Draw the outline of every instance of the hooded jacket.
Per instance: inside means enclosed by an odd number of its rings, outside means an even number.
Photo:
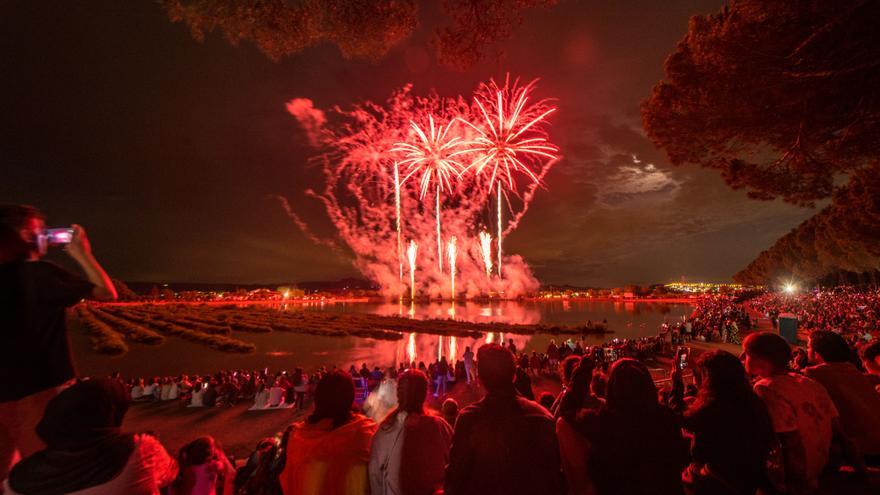
[[[285,466],[280,477],[283,493],[287,495],[365,495],[369,493],[367,466],[369,461],[371,440],[377,426],[373,420],[361,415],[353,415],[351,420],[345,424],[336,428],[332,428],[332,420],[326,418],[316,423],[300,422],[295,424],[287,445]]]

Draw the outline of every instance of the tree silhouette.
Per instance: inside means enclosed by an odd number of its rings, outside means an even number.
[[[337,46],[346,58],[378,59],[387,53],[389,49],[409,36],[419,24],[418,7],[416,0],[186,0],[160,0],[170,19],[188,25],[195,39],[202,41],[206,33],[219,30],[233,46],[244,40],[252,41],[259,50],[275,61],[325,41]],[[512,35],[513,31],[522,21],[524,10],[533,7],[554,5],[558,0],[443,0],[443,11],[451,22],[437,30],[432,42],[442,63],[456,69],[465,69],[483,59],[491,47]]]
[[[878,269],[880,233],[878,229],[880,186],[872,175],[880,175],[880,45],[874,32],[880,23],[880,2],[868,0],[733,0],[717,14],[692,17],[687,34],[665,62],[666,78],[655,86],[649,99],[642,103],[643,124],[649,137],[665,152],[674,164],[692,164],[718,170],[731,188],[745,190],[752,199],[780,199],[802,206],[813,206],[816,201],[831,198],[832,204],[793,230],[736,275],[737,280],[749,283],[777,283],[782,276],[814,281],[839,272],[872,272]]]
[[[877,158],[880,147],[880,46],[874,33],[880,22],[880,2],[867,0],[734,0],[718,14],[692,17],[688,32],[665,63],[666,79],[655,86],[651,97],[642,104],[643,124],[649,136],[677,164],[689,163],[720,170],[727,183],[735,189],[745,189],[753,199],[781,199],[804,206],[832,195],[836,178],[850,174]]]

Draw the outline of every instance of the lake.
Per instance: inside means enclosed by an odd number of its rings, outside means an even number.
[[[142,376],[210,373],[222,369],[256,369],[267,367],[272,370],[301,367],[308,371],[323,365],[344,367],[365,362],[369,365],[387,366],[413,358],[419,361],[435,360],[439,354],[459,357],[466,346],[479,345],[489,339],[498,340],[502,335],[488,335],[481,339],[463,339],[424,334],[406,334],[401,341],[385,341],[352,337],[327,337],[277,332],[261,334],[234,332],[233,337],[256,344],[257,350],[251,354],[230,354],[217,351],[171,336],[160,347],[129,343],[129,353],[118,357],[109,357],[92,352],[87,335],[72,327],[71,339],[80,375],[97,376],[120,371],[126,376]],[[616,338],[634,338],[656,334],[663,321],[674,322],[691,313],[691,305],[684,303],[552,300],[546,301],[448,302],[407,305],[376,302],[333,302],[293,303],[278,306],[278,311],[322,311],[342,313],[366,313],[426,319],[431,318],[453,318],[479,322],[495,321],[524,324],[541,323],[568,325],[582,325],[588,321],[599,322],[606,321],[613,334],[584,336],[584,343],[592,345]],[[552,338],[559,342],[570,337],[545,335],[526,336],[507,334],[504,339],[513,338],[519,349],[544,351]]]

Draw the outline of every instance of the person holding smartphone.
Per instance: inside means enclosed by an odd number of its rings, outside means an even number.
[[[4,340],[0,348],[0,479],[5,478],[16,451],[24,458],[44,446],[33,431],[47,404],[58,392],[61,386],[75,377],[75,369],[70,350],[65,319],[65,309],[86,298],[108,301],[117,299],[117,293],[111,280],[93,256],[90,244],[83,228],[77,225],[71,226],[69,239],[59,236],[62,242],[70,241],[64,249],[85,273],[85,278],[71,273],[50,262],[41,259],[47,254],[49,242],[44,215],[34,207],[17,205],[0,206],[0,314]]]

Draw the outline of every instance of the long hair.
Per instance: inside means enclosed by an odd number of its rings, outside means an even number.
[[[721,350],[714,350],[701,355],[698,359],[696,365],[701,377],[700,389],[698,395],[698,401],[702,402],[711,400],[738,401],[748,399],[753,392],[744,367],[741,361],[731,353]]]
[[[636,413],[654,408],[658,405],[657,390],[649,371],[643,363],[631,358],[623,358],[614,363],[609,374],[606,391],[606,408],[610,411],[627,414]]]
[[[324,375],[317,385],[314,396],[315,408],[313,412],[307,419],[307,423],[317,423],[324,419],[332,419],[333,429],[343,425],[351,419],[355,391],[352,377],[348,373],[338,370],[334,370]]]
[[[398,405],[382,422],[380,427],[384,429],[390,429],[396,422],[398,413],[405,412],[408,414],[425,414],[424,403],[427,396],[428,384],[427,376],[422,372],[418,370],[408,370],[399,376],[397,389]]]

